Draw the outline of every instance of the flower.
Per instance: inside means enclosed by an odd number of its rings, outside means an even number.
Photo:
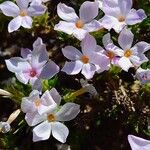
[[[66,62],[63,68],[62,67],[62,71],[70,75],[74,75],[79,73],[81,71],[82,74],[88,79],[92,78],[94,74],[97,69],[97,66],[100,66],[98,67],[103,69],[101,70],[107,70],[107,66],[109,65],[109,61],[107,57],[103,54],[97,53],[97,50],[98,46],[97,46],[95,38],[88,34],[87,34],[85,38],[82,40],[81,44],[82,52],[81,52],[74,47],[72,46],[66,46],[66,47],[62,49],[63,55],[67,58],[71,60],[71,62]]]
[[[144,51],[145,52],[150,49],[150,44],[143,41],[139,42],[132,47],[133,40],[134,36],[132,32],[128,29],[127,30],[126,28],[122,30],[118,38],[118,42],[121,48],[117,47],[119,48],[114,52],[119,56],[120,56],[120,59],[118,61],[118,65],[125,71],[129,71],[127,70],[131,67],[138,67],[143,63],[148,61],[148,58],[144,55]]]
[[[72,7],[69,7],[62,3],[59,3],[57,7],[57,12],[59,17],[65,21],[60,21],[56,26],[55,24],[54,30],[56,30],[64,32],[70,35],[74,35],[77,39],[82,40],[88,32],[92,32],[98,30],[102,28],[101,24],[96,20],[94,19],[98,14],[98,4],[97,2],[93,2],[85,1],[81,6],[79,12],[79,18]]]
[[[8,31],[11,32],[18,30],[21,26],[25,28],[31,28],[32,26],[32,18],[30,17],[35,16],[39,16],[45,13],[46,9],[47,8],[43,5],[29,5],[29,0],[16,0],[17,5],[14,3],[10,1],[2,2],[4,3],[0,4],[0,8],[4,15],[11,17],[13,17],[13,18],[8,25]]]
[[[150,141],[136,136],[132,135],[128,135],[128,140],[132,149],[133,150],[149,150],[150,148]]]
[[[0,122],[0,132],[5,133],[9,132],[11,128],[9,123],[7,122]]]
[[[72,103],[67,103],[62,106],[59,106],[61,98],[59,94],[56,90],[57,89],[52,89],[49,91],[47,91],[42,95],[41,100],[41,105],[49,107],[45,109],[43,109],[43,113],[41,114],[38,113],[38,111],[35,111],[35,113],[31,112],[34,104],[36,102],[35,100],[37,95],[31,94],[26,102],[27,105],[23,105],[26,103],[24,103],[25,101],[23,99],[22,105],[23,110],[26,114],[26,120],[29,125],[29,126],[33,126],[37,125],[33,130],[33,140],[34,142],[48,139],[52,133],[53,136],[59,141],[63,143],[65,142],[69,132],[68,128],[62,123],[60,122],[69,121],[75,118],[80,111],[80,107],[78,104]],[[33,98],[31,100],[31,97],[35,97]],[[32,104],[28,104],[31,103],[33,103]],[[57,106],[55,105],[56,103],[57,105]]]
[[[143,84],[148,83],[146,82],[150,82],[150,69],[142,69],[141,67],[139,68],[138,68],[136,72],[136,76],[142,83]]]
[[[36,120],[32,120],[31,122],[31,116],[34,117],[32,116],[37,116],[37,114],[42,114],[46,111],[55,109],[57,106],[58,105],[60,104],[61,98],[59,94],[56,90],[57,89],[53,88],[49,91],[47,90],[40,98],[39,94],[40,96],[40,92],[36,90],[34,90],[30,93],[29,97],[26,97],[22,98],[21,109],[24,113],[26,113],[25,119],[30,126],[32,126],[36,125]]]
[[[105,28],[110,30],[111,29],[113,28],[118,34],[126,25],[134,25],[143,21],[146,17],[146,15],[143,9],[139,9],[139,10],[132,9],[132,0],[112,0],[104,0],[102,6],[102,10],[104,11],[105,15],[100,21]]]
[[[46,45],[44,44],[40,44],[37,42],[41,40],[39,39],[37,39],[33,45],[33,51],[32,51],[28,49],[22,49],[22,50],[21,54],[23,58],[19,57],[14,57],[7,60],[5,60],[8,70],[14,73],[15,73],[17,79],[21,82],[25,84],[26,84],[29,82],[32,86],[32,88],[37,90],[41,91],[41,79],[49,79],[59,72],[59,67],[51,60],[49,60],[48,54],[46,50]]]
[[[104,35],[102,41],[102,42],[104,46],[104,50],[100,45],[99,48],[99,52],[105,54],[108,58],[111,64],[118,66],[119,55],[118,57],[117,53],[118,47],[113,44],[113,42],[110,37],[110,33],[108,33]]]

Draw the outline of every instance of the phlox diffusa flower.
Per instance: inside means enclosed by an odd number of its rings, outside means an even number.
[[[79,50],[72,46],[66,46],[66,47],[62,49],[63,55],[70,60],[72,61],[70,62],[66,62],[63,68],[62,69],[63,72],[65,72],[70,75],[74,75],[79,73],[81,71],[82,74],[88,79],[92,78],[94,74],[97,69],[97,66],[99,69],[106,70],[107,70],[109,63],[108,57],[103,54],[99,53],[97,53],[98,47],[96,43],[96,42],[95,38],[88,34],[87,34],[85,38],[82,40],[81,44],[82,52],[79,51]]]
[[[27,0],[16,0],[17,5],[14,3],[10,1],[6,1],[1,4],[0,5],[0,9],[1,9],[3,14],[10,17],[14,17],[13,18],[10,22],[8,26],[8,31],[11,32],[18,30],[21,26],[25,28],[31,28],[32,26],[32,18],[30,17],[35,16],[39,16],[45,13],[46,9],[46,7],[45,6],[41,4],[42,5],[32,5],[32,6],[28,3],[31,1]]]
[[[30,93],[29,97],[26,97],[22,98],[21,108],[24,113],[26,113],[25,119],[30,126],[32,126],[36,125],[37,121],[40,121],[37,119],[32,119],[34,120],[30,119],[34,117],[36,118],[40,115],[37,114],[42,114],[46,111],[51,111],[49,110],[53,111],[57,106],[58,105],[60,104],[61,98],[59,94],[56,90],[56,88],[55,90],[54,88],[49,91],[47,90],[40,98],[40,92],[36,90],[34,90]]]
[[[150,141],[136,136],[132,135],[128,135],[128,140],[132,149],[133,150],[150,150]]]
[[[79,12],[79,18],[72,7],[69,7],[62,3],[59,3],[57,7],[57,12],[59,17],[65,21],[60,21],[56,26],[55,24],[54,30],[56,30],[64,32],[70,35],[72,35],[76,37],[77,39],[82,40],[88,32],[92,32],[98,30],[102,28],[101,24],[96,20],[94,19],[98,14],[98,4],[97,2],[93,2],[85,1],[81,6]]]
[[[36,96],[35,95],[33,99],[32,96],[35,94],[30,95],[29,99],[28,97],[28,103],[27,100],[25,106],[24,103],[24,99],[23,102],[22,106],[23,111],[27,113],[26,115],[26,119],[27,123],[31,126],[37,125],[33,130],[33,140],[34,142],[48,139],[52,133],[53,136],[59,141],[63,143],[66,142],[66,139],[69,133],[69,131],[67,127],[62,123],[60,122],[69,121],[75,118],[80,111],[80,107],[78,104],[72,103],[67,103],[62,106],[59,106],[61,98],[58,92],[54,89],[53,89],[49,91],[47,91],[42,95],[41,99],[41,103],[38,102],[38,106],[35,100],[36,98]],[[31,103],[37,107],[40,107],[40,105],[44,105],[49,107],[49,109],[46,108],[41,115],[40,113],[39,115],[38,111],[35,113],[31,113],[32,105],[28,104]],[[57,104],[57,107],[53,107],[54,105],[53,106],[54,103]],[[27,107],[30,106],[29,108]]]
[[[140,80],[142,84],[144,84],[148,82],[150,82],[150,69],[146,69],[138,68],[136,72],[136,77]]]
[[[19,57],[14,57],[7,60],[5,60],[8,70],[14,73],[15,73],[17,79],[21,82],[25,84],[26,84],[29,82],[32,86],[33,89],[36,89],[41,91],[41,79],[49,79],[59,72],[59,67],[51,60],[49,60],[49,58],[48,54],[46,50],[46,45],[44,44],[39,45],[41,44],[39,42],[43,40],[38,39],[37,40],[33,45],[33,51],[32,51],[28,49],[22,49],[22,50],[21,54],[23,58]]]
[[[102,4],[102,9],[105,14],[105,15],[100,21],[105,28],[110,30],[111,29],[113,28],[118,34],[126,25],[134,25],[143,21],[146,17],[146,15],[143,9],[136,10],[132,8],[133,3],[132,0],[104,0]]]
[[[144,55],[144,51],[145,52],[150,49],[150,44],[143,41],[139,42],[132,47],[133,40],[134,36],[132,32],[126,28],[122,30],[118,38],[118,42],[121,48],[117,47],[119,48],[114,52],[119,56],[120,56],[120,59],[118,61],[118,65],[125,71],[129,71],[127,70],[131,67],[138,67],[143,63],[148,61],[148,58]]]
[[[108,58],[109,59],[111,64],[115,65],[119,65],[116,63],[118,63],[119,57],[117,54],[118,47],[114,45],[112,39],[111,41],[110,34],[108,33],[104,35],[102,39],[102,42],[104,46],[104,47],[103,49],[100,45],[99,48],[99,52],[105,54]]]

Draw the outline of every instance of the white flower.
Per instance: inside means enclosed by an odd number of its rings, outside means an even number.
[[[85,1],[81,6],[79,12],[79,18],[72,7],[69,7],[62,3],[59,3],[57,7],[57,12],[59,17],[65,21],[60,21],[56,26],[55,24],[54,30],[56,30],[64,32],[70,35],[74,35],[77,39],[81,40],[85,37],[88,32],[92,32],[98,30],[102,28],[101,24],[96,20],[94,19],[98,14],[98,4],[97,2],[93,2]]]

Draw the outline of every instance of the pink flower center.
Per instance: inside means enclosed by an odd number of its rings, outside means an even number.
[[[88,56],[84,55],[83,54],[80,58],[81,61],[85,64],[86,64],[90,61],[89,60]]]
[[[33,68],[30,72],[30,76],[33,77],[35,77],[37,74],[36,70],[33,70]]]
[[[124,56],[128,58],[129,57],[132,55],[132,51],[129,49],[127,49],[126,51],[125,49]]]
[[[47,120],[50,122],[54,122],[56,119],[54,115],[52,114],[50,114],[47,116]]]
[[[119,22],[124,22],[125,21],[125,17],[123,16],[119,16],[117,17]]]
[[[27,10],[21,10],[20,12],[20,16],[24,17],[28,15]]]
[[[79,28],[83,28],[84,24],[84,22],[83,21],[79,19],[76,23],[76,27]]]
[[[34,101],[35,106],[38,107],[41,105],[41,101],[42,100],[38,99]]]

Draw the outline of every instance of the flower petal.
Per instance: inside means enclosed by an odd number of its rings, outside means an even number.
[[[39,46],[43,45],[43,41],[42,38],[38,37],[33,44],[33,49],[38,49]]]
[[[33,129],[33,141],[35,142],[39,141],[46,140],[50,137],[51,131],[51,124],[46,121],[42,123],[37,126]]]
[[[125,50],[130,49],[132,45],[134,36],[132,32],[128,29],[123,29],[120,34],[118,40],[118,42],[122,49]]]
[[[59,3],[57,6],[57,13],[60,18],[66,21],[71,22],[76,22],[74,21],[78,20],[78,16],[76,15],[75,11],[72,7],[68,7],[68,6],[62,3]]]
[[[61,100],[61,96],[60,95],[55,88],[52,88],[49,92],[51,96],[58,106],[59,105],[60,105]]]
[[[87,79],[91,79],[93,77],[96,70],[96,67],[94,65],[90,64],[84,64],[82,68],[81,74],[82,73],[85,77]]]
[[[126,18],[125,22],[130,25],[132,25],[142,22],[146,17],[147,19],[147,17],[143,9],[135,10],[136,9],[131,9]]]
[[[104,35],[102,41],[105,48],[106,49],[108,48],[106,47],[112,43],[114,42],[111,40],[110,33],[108,33]]]
[[[31,16],[39,16],[44,14],[47,8],[45,7],[47,6],[41,5],[30,5],[30,7],[28,9],[28,15]]]
[[[54,30],[61,31],[66,33],[70,35],[72,34],[75,28],[76,28],[75,23],[71,22],[61,21],[59,23],[55,25]]]
[[[15,73],[28,70],[32,68],[31,67],[30,65],[26,60],[19,57],[13,57],[13,58],[5,60],[7,68],[8,68],[8,70]]]
[[[135,46],[137,50],[140,54],[143,53],[144,53],[150,49],[150,44],[146,42],[142,41],[141,42],[137,42],[139,43],[135,44],[134,48]]]
[[[29,16],[24,16],[26,17],[22,17],[22,21],[21,26],[25,27],[23,28],[28,28],[28,29],[32,27],[32,18]]]
[[[81,41],[82,40],[83,40],[88,32],[88,31],[85,30],[81,28],[81,29],[76,28],[75,30],[74,28],[73,34],[77,39]]]
[[[1,5],[0,3],[0,8],[2,11],[4,15],[14,17],[18,16],[20,11],[19,7],[14,3],[10,1],[6,1],[7,2],[3,2]]]
[[[45,116],[40,115],[36,112],[30,113],[31,112],[27,113],[26,112],[25,119],[26,121],[29,126],[34,126],[44,121],[46,118]]]
[[[95,20],[93,20],[89,23],[86,23],[83,28],[84,29],[88,31],[88,32],[92,32],[102,29],[102,25],[99,21]]]
[[[15,73],[17,79],[22,83],[27,84],[30,78],[28,74],[21,72],[19,73]]]
[[[25,113],[29,112],[33,112],[35,110],[34,107],[33,103],[26,98],[23,98],[21,104],[21,110]]]
[[[17,17],[11,20],[8,25],[8,32],[10,33],[19,29],[21,25],[22,21],[22,17],[18,16]]]
[[[80,16],[79,14],[81,20],[86,23],[92,21],[98,14],[98,2],[91,2],[87,1],[83,3],[80,8],[79,12]]]
[[[21,10],[27,9],[27,8],[29,4],[29,0],[16,0],[17,5],[18,5]]]
[[[51,123],[52,131],[52,135],[59,141],[63,143],[67,142],[66,141],[67,136],[68,138],[69,131],[67,127],[63,124],[59,122],[53,122]]]
[[[84,55],[91,55],[91,53],[92,53],[96,50],[97,44],[95,38],[89,34],[87,34],[84,39],[83,39],[81,43],[82,51]]]
[[[80,106],[79,105],[74,103],[69,103],[69,102],[65,104],[64,104],[59,111],[55,114],[58,121],[69,121],[73,119],[77,116],[80,111]]]
[[[78,60],[79,61],[71,62],[66,62],[64,66],[61,71],[62,71],[70,75],[74,75],[79,73],[81,71],[83,64],[82,62]]]
[[[49,60],[43,68],[41,72],[39,77],[42,79],[50,79],[51,78],[59,72],[59,67],[51,60]]]
[[[119,59],[118,64],[124,71],[128,71],[130,67],[134,67],[133,66],[129,59],[125,57],[123,57]]]
[[[82,54],[79,50],[72,46],[66,46],[66,47],[62,49],[62,52],[64,56],[70,60],[75,60],[80,59],[80,58]]]
[[[27,58],[31,57],[31,53],[32,51],[30,49],[26,48],[21,48],[21,55],[23,58]]]
[[[128,140],[132,149],[133,150],[149,150],[150,148],[150,141],[136,136],[132,135],[128,135]]]

